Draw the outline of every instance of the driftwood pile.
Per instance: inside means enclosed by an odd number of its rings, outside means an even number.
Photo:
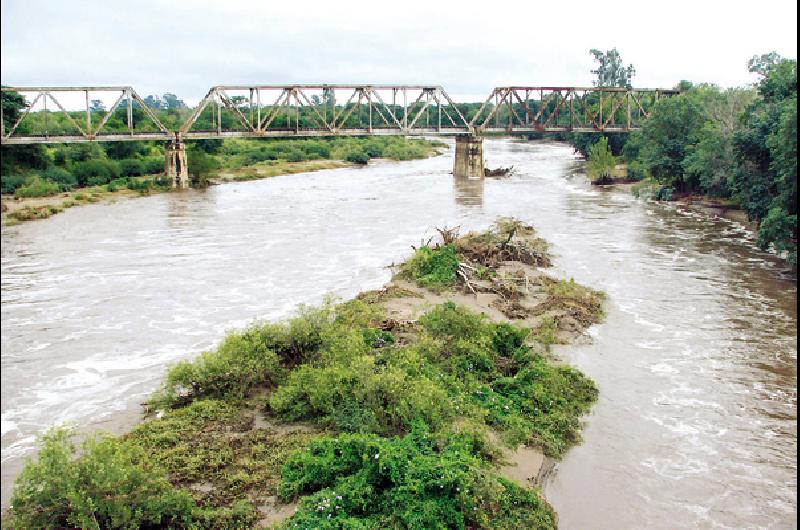
[[[519,262],[536,267],[547,267],[551,264],[546,241],[536,237],[534,228],[518,221],[500,219],[496,225],[496,229],[480,234],[471,233],[461,237],[458,236],[458,228],[448,229],[437,229],[442,237],[444,244],[454,244],[460,259],[457,270],[458,285],[465,291],[473,294],[484,293],[493,293],[499,297],[494,305],[509,318],[524,318],[530,314],[530,310],[522,305],[522,299],[531,292],[532,287],[541,283],[539,278],[530,276],[522,269],[503,275],[498,274],[498,268],[506,262]]]
[[[514,170],[514,165],[506,168],[501,167],[496,169],[484,168],[484,177],[502,177],[511,175]]]

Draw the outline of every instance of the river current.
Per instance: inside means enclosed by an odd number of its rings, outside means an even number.
[[[797,346],[796,283],[779,260],[755,248],[752,236],[740,225],[678,206],[646,203],[625,193],[590,187],[569,145],[504,139],[485,141],[487,167],[514,165],[516,173],[508,179],[464,180],[452,178],[452,148],[442,156],[414,162],[372,162],[367,168],[327,170],[71,209],[48,220],[2,227],[2,504],[7,507],[12,480],[35,447],[36,434],[56,423],[73,422],[83,431],[105,429],[120,433],[136,421],[140,404],[158,386],[167,365],[215,346],[226,332],[254,321],[287,318],[299,304],[315,304],[327,294],[347,298],[362,290],[380,287],[392,274],[387,266],[404,258],[434,227],[461,225],[462,231],[485,228],[498,216],[516,216],[535,225],[553,245],[555,272],[608,293],[607,322],[591,329],[592,343],[560,348],[559,355],[597,381],[601,398],[585,420],[584,443],[570,450],[544,483],[544,493],[558,513],[561,529],[682,528],[796,528],[797,507]]]

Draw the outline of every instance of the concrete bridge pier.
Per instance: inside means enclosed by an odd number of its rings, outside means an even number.
[[[185,146],[178,136],[176,140],[167,142],[165,146],[165,176],[171,183],[173,188],[184,189],[189,188],[190,181]]]
[[[483,138],[479,136],[469,135],[456,136],[454,164],[453,174],[455,177],[480,178],[484,178]]]

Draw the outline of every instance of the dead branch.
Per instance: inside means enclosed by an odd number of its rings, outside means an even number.
[[[445,228],[436,228],[437,232],[441,235],[443,241],[443,245],[447,245],[455,242],[459,235],[460,225],[452,228],[443,227]]]
[[[462,278],[465,284],[472,293],[472,294],[477,295],[476,291],[475,290],[472,286],[465,272],[460,268],[458,268],[457,271],[458,275]]]

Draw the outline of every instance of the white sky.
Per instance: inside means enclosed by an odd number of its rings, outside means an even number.
[[[773,0],[712,2],[704,0],[640,1],[619,0],[589,1],[442,1],[260,0],[102,0],[1,0],[2,18],[0,79],[4,85],[132,85],[139,94],[174,92],[188,102],[196,102],[215,84],[349,83],[441,84],[456,100],[483,100],[495,85],[591,85],[593,63],[588,50],[618,48],[625,62],[636,66],[635,87],[672,87],[682,79],[734,87],[755,81],[745,66],[750,56],[774,50],[786,57],[797,58],[797,8],[795,0]]]

